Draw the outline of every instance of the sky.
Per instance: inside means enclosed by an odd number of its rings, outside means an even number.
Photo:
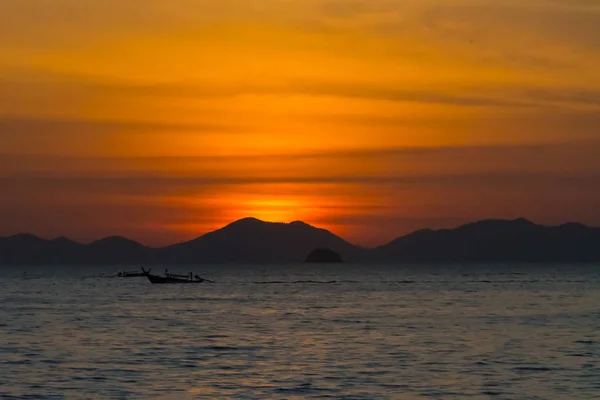
[[[109,235],[123,235],[155,247],[193,238],[248,215],[269,221],[303,221],[330,230],[356,244],[373,247],[420,228],[445,228],[480,219],[525,217],[546,225],[576,221],[600,227],[600,0],[88,0],[4,0],[0,2],[0,236],[26,232],[50,238],[64,235],[85,243]]]

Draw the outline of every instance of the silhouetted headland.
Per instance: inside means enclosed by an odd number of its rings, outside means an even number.
[[[104,265],[201,264],[261,264],[302,263],[314,249],[328,249],[340,255],[343,260],[349,262],[382,263],[587,263],[600,262],[600,229],[574,223],[551,227],[539,225],[524,219],[508,220],[485,220],[468,224],[452,229],[433,230],[425,229],[400,237],[385,245],[370,249],[358,247],[329,232],[298,221],[290,223],[270,223],[251,218],[245,218],[190,241],[161,248],[151,248],[122,237],[111,237],[88,244],[81,244],[65,238],[47,240],[31,235],[23,234],[0,238],[0,265],[86,265],[91,264]]]

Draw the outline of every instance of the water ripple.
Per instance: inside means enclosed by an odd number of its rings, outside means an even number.
[[[462,266],[446,271],[438,267],[343,267],[320,270],[302,266],[276,266],[258,268],[220,267],[205,272],[219,284],[154,287],[144,279],[116,279],[111,271],[92,268],[15,271],[0,269],[0,397],[22,399],[105,398],[168,399],[258,398],[367,399],[534,399],[600,399],[600,281],[597,267],[534,268],[516,271],[495,266],[469,269]]]

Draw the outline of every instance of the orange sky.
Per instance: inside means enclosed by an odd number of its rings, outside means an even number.
[[[477,219],[527,217],[543,223],[562,223],[569,219],[600,226],[600,47],[600,3],[588,0],[222,0],[148,0],[143,2],[114,0],[4,0],[0,8],[0,236],[26,231],[48,237],[64,235],[84,241],[118,233],[154,246],[189,239],[248,215],[274,221],[302,220],[329,229],[359,245],[381,244],[413,229],[447,227]]]

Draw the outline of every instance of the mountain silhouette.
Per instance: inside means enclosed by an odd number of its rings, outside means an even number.
[[[422,230],[399,238],[386,245],[373,249],[374,260],[401,262],[460,262],[465,263],[488,262],[530,262],[534,263],[547,262],[600,262],[600,229],[572,223],[554,227],[541,226],[520,217],[515,220],[485,220],[464,225],[454,229],[430,230]]]
[[[4,238],[0,238],[0,264],[58,264],[65,263],[69,264],[83,262],[85,261],[84,246],[69,239],[62,237],[51,240],[45,240],[35,236],[27,234],[18,234]]]
[[[152,263],[155,261],[154,250],[132,240],[118,236],[112,236],[91,243],[86,247],[88,258],[94,259],[94,264],[123,264]]]
[[[574,223],[551,227],[536,224],[525,219],[507,220],[484,220],[449,229],[434,230],[424,229],[398,238],[385,245],[368,250],[354,245],[326,230],[317,228],[303,222],[279,223],[264,222],[254,218],[245,218],[190,241],[161,248],[150,248],[123,237],[110,237],[88,244],[82,244],[63,237],[51,240],[46,240],[32,235],[22,234],[0,238],[0,265],[28,265],[89,264],[107,265],[126,264],[236,264],[301,263],[315,249],[324,248],[340,254],[345,262],[384,263],[583,263],[600,262],[600,229]]]
[[[314,248],[321,247],[329,248],[351,259],[355,258],[360,249],[326,230],[317,228],[300,221],[289,223],[278,223],[264,222],[254,218],[247,218],[232,223],[223,228],[207,234],[197,239],[184,243],[173,245],[158,251],[160,259],[170,263],[290,263],[303,261]]]

